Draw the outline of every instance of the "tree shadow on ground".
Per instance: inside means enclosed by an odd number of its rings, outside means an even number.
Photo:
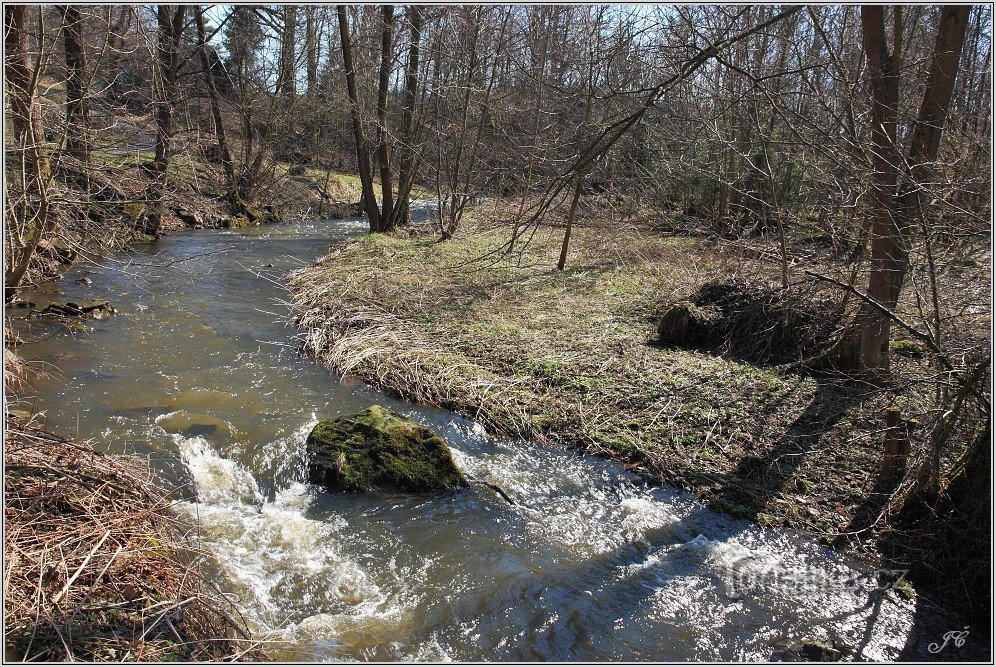
[[[714,503],[718,509],[729,510],[724,504],[732,507],[734,515],[754,520],[767,505],[790,491],[802,492],[806,489],[795,489],[790,486],[809,457],[818,447],[822,438],[861,400],[861,395],[837,383],[818,378],[818,386],[810,402],[774,443],[741,457],[735,469],[723,479],[723,497]],[[770,413],[776,405],[765,410]]]

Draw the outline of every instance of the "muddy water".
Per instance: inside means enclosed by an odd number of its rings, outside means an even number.
[[[340,380],[294,352],[295,331],[287,326],[287,294],[279,281],[288,270],[312,261],[335,240],[364,229],[361,221],[312,222],[231,232],[190,231],[111,261],[74,269],[63,279],[61,299],[109,298],[119,312],[84,332],[34,324],[22,337],[37,341],[21,348],[26,356],[53,364],[35,387],[48,427],[119,452],[146,453],[165,480],[183,487],[179,510],[197,521],[194,539],[217,559],[211,575],[234,596],[258,632],[282,641],[273,652],[284,660],[766,660],[782,645],[815,641],[838,644],[856,658],[883,660],[920,656],[957,623],[926,603],[879,592],[874,574],[801,539],[790,539],[714,513],[677,491],[648,485],[611,462],[492,437],[475,424],[447,412],[397,402],[356,382]],[[485,486],[446,496],[329,495],[303,482],[304,438],[318,418],[356,411],[374,403],[386,404],[441,432],[465,471],[505,488],[519,503],[514,508]],[[965,656],[972,643],[947,647],[937,657]],[[27,295],[41,304],[54,293]],[[75,284],[86,275],[93,285]]]

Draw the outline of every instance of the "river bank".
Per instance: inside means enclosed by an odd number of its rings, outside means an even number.
[[[645,225],[607,222],[576,229],[566,272],[555,271],[563,231],[542,227],[527,247],[505,256],[495,252],[509,237],[509,230],[471,223],[455,240],[439,244],[431,231],[357,237],[335,247],[314,266],[295,272],[289,279],[307,352],[337,373],[351,374],[405,398],[457,410],[497,433],[543,441],[618,459],[651,478],[689,491],[716,510],[772,527],[809,532],[820,540],[875,560],[880,557],[878,538],[890,496],[878,487],[887,409],[898,408],[910,419],[913,452],[923,449],[926,433],[914,425],[930,410],[929,386],[914,382],[883,391],[840,377],[811,377],[713,352],[660,345],[655,330],[662,309],[713,280],[750,280],[774,284],[778,271],[763,253],[745,253],[702,238],[658,233]],[[899,341],[893,367],[898,377],[911,378],[929,369],[913,343]],[[830,274],[840,268],[814,258],[807,268]],[[962,333],[985,336],[983,316],[979,331]]]
[[[32,345],[11,330],[11,318],[45,310],[46,303],[16,299],[10,304],[29,307],[9,309],[4,325],[4,405],[6,526],[3,552],[7,573],[4,589],[6,657],[17,661],[168,661],[265,660],[267,656],[252,639],[238,608],[205,577],[205,557],[186,537],[192,526],[181,519],[175,508],[177,489],[163,489],[143,457],[108,454],[105,439],[74,441],[40,428],[46,413],[65,407],[36,401],[33,384],[59,372],[59,360],[21,358],[22,345]],[[94,171],[83,192],[78,181],[61,182],[62,192],[49,211],[54,222],[33,257],[22,289],[41,291],[55,305],[63,275],[74,268],[150,247],[157,239],[145,233],[142,220],[148,212],[145,166],[155,156],[147,151],[123,149],[109,142],[94,149]],[[259,224],[260,220],[232,219],[223,203],[223,174],[195,145],[173,160],[170,185],[161,204],[163,216],[158,238],[193,228],[220,229]],[[333,172],[278,163],[274,180],[282,186],[266,208],[272,221],[285,216],[350,215],[360,194],[354,178]],[[47,317],[53,332],[89,332],[94,321],[80,312],[68,317]],[[90,287],[94,296],[104,296],[106,285],[97,283]],[[100,316],[108,319],[115,310],[110,305]],[[89,286],[92,280],[86,276],[78,281]]]
[[[59,373],[37,378],[32,387],[48,428],[110,452],[142,455],[166,488],[177,489],[175,509],[197,529],[190,534],[196,548],[218,560],[205,574],[238,605],[259,635],[281,642],[280,660],[423,660],[759,660],[817,642],[845,655],[880,660],[922,656],[954,621],[920,595],[911,600],[877,582],[875,570],[819,546],[716,513],[674,488],[652,484],[614,462],[532,442],[502,438],[448,411],[398,400],[349,378],[341,379],[287,345],[286,292],[278,278],[315,260],[333,242],[362,238],[367,224],[356,218],[210,232],[186,231],[133,251],[128,272],[114,264],[78,266],[64,277],[59,298],[82,302],[100,292],[119,312],[88,323],[85,334],[31,320],[23,337],[25,358],[58,364]],[[319,419],[357,412],[375,404],[391,408],[442,435],[462,471],[505,490],[517,503],[511,505],[485,485],[438,496],[325,493],[301,482],[307,434]]]
[[[265,654],[252,642],[236,607],[202,577],[200,559],[183,537],[185,529],[172,509],[171,495],[151,481],[147,462],[135,457],[105,455],[9,417],[5,419],[5,659],[21,661],[200,661],[265,659]]]

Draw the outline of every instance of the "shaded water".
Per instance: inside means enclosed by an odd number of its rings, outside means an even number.
[[[186,231],[101,266],[77,267],[64,277],[60,300],[110,299],[119,312],[82,333],[37,324],[21,335],[28,340],[52,336],[22,348],[24,356],[52,363],[51,377],[34,384],[49,429],[94,441],[112,451],[146,453],[167,481],[182,484],[186,494],[178,508],[197,520],[196,542],[216,556],[218,585],[235,596],[258,631],[286,641],[274,654],[284,660],[767,660],[782,644],[834,640],[861,658],[883,660],[919,656],[956,623],[934,607],[877,591],[875,574],[816,546],[718,515],[676,490],[648,485],[612,462],[490,436],[473,423],[443,411],[402,403],[353,381],[342,381],[293,351],[295,332],[287,326],[286,292],[279,282],[286,271],[313,261],[335,239],[363,230],[365,224],[353,220],[311,222],[227,232]],[[514,508],[484,486],[445,496],[329,495],[304,483],[304,438],[319,418],[357,411],[375,402],[389,406],[442,433],[465,471],[505,488],[519,503]],[[966,657],[969,645],[945,648],[940,658]],[[85,274],[94,281],[89,287],[74,282]],[[26,296],[44,305],[46,292]]]

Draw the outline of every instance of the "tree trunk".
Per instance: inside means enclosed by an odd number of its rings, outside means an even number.
[[[867,295],[888,308],[894,308],[904,277],[909,254],[895,220],[893,206],[898,182],[899,162],[896,144],[896,121],[899,93],[899,66],[897,54],[889,52],[885,31],[884,6],[862,6],[861,11],[863,44],[868,65],[871,88],[872,112],[871,136],[872,150],[871,205],[872,263]],[[858,368],[871,370],[886,368],[889,327],[889,320],[882,312],[864,303],[858,318]]]
[[[90,135],[89,110],[87,100],[87,84],[88,76],[85,46],[82,35],[82,17],[78,5],[60,5],[59,10],[63,18],[62,35],[67,72],[66,79],[66,107],[67,153],[82,165],[81,174],[85,175],[90,159]]]
[[[12,300],[43,234],[49,228],[47,191],[50,179],[50,164],[45,146],[40,107],[34,93],[35,74],[28,53],[28,37],[25,31],[26,5],[5,5],[4,10],[5,25],[4,46],[5,50],[4,69],[15,149],[22,154],[22,158],[8,160],[5,181],[13,175],[17,161],[23,164],[21,191],[23,202],[18,215],[12,215],[5,223],[8,244],[5,268],[5,303]],[[8,181],[6,190],[7,212],[13,212],[14,206]],[[31,198],[37,198],[37,205],[31,206]]]
[[[414,180],[415,160],[417,139],[415,129],[415,110],[418,93],[418,81],[420,62],[420,43],[423,26],[423,15],[421,6],[414,5],[408,7],[406,11],[410,29],[410,37],[408,57],[405,73],[405,83],[402,116],[402,125],[399,146],[398,198],[394,208],[392,226],[410,222],[410,193]]]
[[[226,137],[223,119],[220,106],[219,96],[214,79],[214,75],[208,55],[206,40],[206,33],[202,7],[196,5],[194,9],[196,16],[196,23],[203,79],[208,92],[222,166],[225,176],[229,202],[233,203],[236,196],[236,189],[234,168]]]
[[[966,6],[945,6],[942,11],[927,84],[907,158],[901,161],[896,145],[896,113],[899,95],[899,67],[898,52],[902,46],[899,31],[894,32],[894,52],[889,54],[885,31],[884,8],[880,6],[865,6],[861,9],[863,42],[871,81],[872,111],[872,148],[871,225],[872,261],[867,296],[891,311],[896,308],[909,266],[909,233],[921,212],[919,184],[929,175],[930,163],[936,159],[944,120],[950,105],[970,9]],[[877,376],[888,371],[888,346],[891,320],[876,307],[864,302],[851,328],[833,352],[832,363],[839,368],[868,371]],[[905,170],[900,190],[901,164],[911,165]]]
[[[155,115],[157,130],[156,154],[152,167],[153,183],[149,190],[150,213],[147,217],[147,231],[152,234],[159,234],[163,212],[162,200],[167,188],[169,161],[173,152],[173,124],[174,106],[179,96],[178,85],[179,49],[186,6],[157,5],[157,61],[159,92]]]
[[[371,233],[379,232],[380,228],[380,216],[374,192],[368,145],[364,137],[352,51],[348,22],[345,5],[337,5],[337,12],[340,34],[340,40],[347,86],[358,167],[362,190],[363,206],[368,218]]]
[[[315,5],[305,6],[306,20],[306,43],[305,47],[306,51],[307,83],[307,89],[306,93],[309,98],[313,98],[317,95],[318,77],[318,62],[319,58],[316,13],[318,9]]]
[[[277,88],[278,93],[285,98],[292,100],[296,97],[295,56],[295,49],[297,10],[296,5],[283,5],[283,31],[280,42],[280,67]]]
[[[382,196],[381,218],[380,232],[391,232],[394,226],[393,209],[393,188],[388,141],[387,120],[387,109],[391,67],[393,58],[392,41],[394,29],[394,19],[393,6],[385,4],[382,8],[383,17],[381,58],[377,110],[378,121],[377,142],[377,153],[381,178]]]
[[[583,181],[583,177],[579,174],[577,178],[573,194],[566,221],[565,232],[557,268],[562,272],[566,267],[566,263],[573,224],[582,188]]]

